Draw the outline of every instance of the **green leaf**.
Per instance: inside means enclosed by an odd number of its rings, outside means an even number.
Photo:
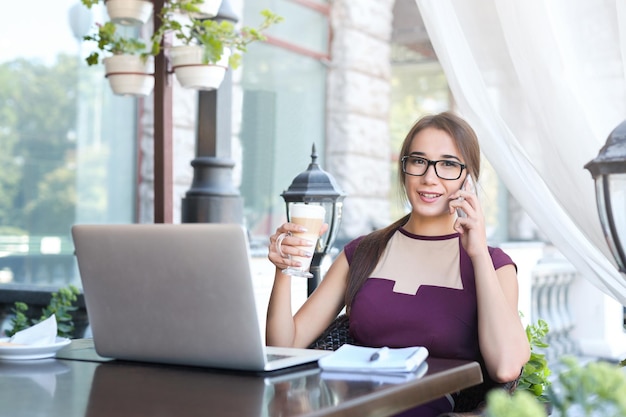
[[[93,6],[99,3],[100,0],[81,0],[81,3],[86,6],[86,7],[90,9]]]
[[[549,326],[544,320],[539,319],[536,324],[531,324],[527,326],[525,330],[531,349],[531,354],[528,362],[524,365],[518,386],[518,390],[522,391],[526,391],[538,398],[543,398],[543,394],[547,388],[551,384],[548,378],[551,373],[545,355],[537,351],[537,349],[543,349],[549,346],[544,340],[549,331]]]
[[[517,391],[511,396],[503,390],[492,390],[487,395],[487,407],[484,414],[488,417],[548,417],[544,406],[538,402],[534,396],[526,391]]]
[[[26,315],[28,308],[27,304],[20,302],[15,302],[13,307],[11,311],[14,316],[13,317],[10,322],[12,327],[5,332],[8,337],[12,336],[19,331],[29,328],[31,324]]]
[[[240,63],[240,56],[234,51],[246,52],[247,45],[254,41],[265,40],[265,36],[261,33],[272,25],[281,22],[283,18],[265,9],[260,13],[264,20],[256,28],[244,27],[238,30],[234,23],[227,20],[199,19],[191,17],[181,22],[178,17],[182,14],[187,14],[191,11],[195,12],[199,11],[198,6],[202,4],[202,0],[173,0],[166,3],[161,10],[159,17],[161,21],[161,27],[153,34],[152,41],[153,45],[152,52],[161,50],[154,45],[161,45],[164,36],[168,32],[172,33],[173,37],[185,44],[190,45],[198,43],[204,46],[203,63],[208,64],[217,63],[221,58],[225,49],[230,49],[232,54],[229,59],[229,65],[233,68],[237,68]]]
[[[623,394],[626,390],[626,376],[620,367],[606,362],[591,362],[583,366],[573,357],[565,357],[561,360],[565,369],[559,375],[560,390],[556,390],[550,387],[548,391],[548,398],[560,415],[568,415],[569,410],[576,408],[583,410],[589,415],[613,416],[626,416],[626,398]]]
[[[61,337],[71,337],[74,329],[71,312],[75,311],[79,308],[75,304],[78,298],[79,291],[77,287],[70,285],[67,287],[61,288],[56,292],[52,293],[50,301],[48,305],[42,309],[41,316],[36,320],[29,320],[25,314],[28,310],[28,304],[21,302],[15,302],[15,307],[11,310],[14,315],[11,321],[12,327],[5,333],[10,337],[19,331],[23,330],[48,318],[53,315],[56,315],[57,327],[57,335]]]
[[[107,52],[114,55],[125,54],[137,55],[148,54],[153,50],[146,51],[146,45],[141,39],[135,38],[131,38],[120,36],[117,32],[117,26],[113,23],[109,21],[102,25],[97,25],[98,29],[96,33],[86,35],[82,39],[89,42],[96,42],[98,49],[102,52]],[[99,63],[100,55],[96,52],[94,52],[86,58],[87,65],[94,65]]]

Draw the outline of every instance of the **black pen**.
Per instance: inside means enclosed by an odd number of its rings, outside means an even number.
[[[389,348],[385,346],[386,347],[382,347],[376,351],[370,356],[369,361],[372,362],[376,361],[381,360],[387,357],[389,349]]]

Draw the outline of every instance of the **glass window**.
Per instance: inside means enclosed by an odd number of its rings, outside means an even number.
[[[270,37],[296,46],[307,52],[328,55],[329,31],[328,17],[326,13],[328,6],[314,1],[300,2],[293,0],[255,0],[246,2],[244,20],[248,26],[260,20],[259,14],[261,10],[268,9],[285,18],[281,23],[270,28],[266,33]]]
[[[95,23],[107,21],[103,6],[99,5],[90,12],[77,0],[35,0],[28,3],[12,2],[0,17],[0,141],[3,172],[0,181],[0,284],[23,283],[41,285],[79,283],[70,235],[70,226],[75,223],[129,223],[135,221],[138,112],[142,107],[139,100],[112,95],[101,65],[88,68],[84,60],[91,46],[82,42],[82,37]],[[253,235],[267,236],[284,215],[284,204],[280,195],[298,173],[306,169],[310,161],[311,147],[315,142],[322,165],[324,149],[325,68],[321,61],[328,53],[328,5],[324,2],[272,1],[246,2],[243,23],[253,25],[260,20],[259,11],[266,7],[287,18],[270,31],[271,41],[251,45],[242,65],[243,113],[240,135],[243,161],[241,190],[244,197],[247,223]],[[46,36],[42,36],[33,27],[46,27]],[[28,24],[14,16],[28,16]]]
[[[70,235],[70,225],[79,222],[133,222],[135,183],[136,99],[112,96],[103,74],[103,66],[87,67],[84,58],[88,50],[81,41],[82,37],[102,15],[100,9],[91,14],[76,0],[35,0],[30,2],[10,2],[0,16],[0,143],[2,159],[0,181],[0,284],[64,285],[68,283],[79,285]]]
[[[271,34],[276,42],[251,44],[243,58],[242,73],[243,111],[240,139],[242,151],[241,183],[240,190],[244,200],[245,220],[254,242],[254,236],[263,242],[285,218],[285,204],[280,194],[287,189],[295,176],[307,169],[311,161],[311,151],[314,143],[319,157],[318,162],[323,165],[325,134],[325,89],[326,67],[315,55],[327,55],[328,18],[320,13],[299,5],[284,1],[273,2],[255,1],[246,6],[244,23],[253,26],[261,9],[268,8],[286,18]]]

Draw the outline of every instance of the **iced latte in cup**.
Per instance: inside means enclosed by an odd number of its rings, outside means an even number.
[[[315,249],[325,217],[325,211],[324,207],[317,205],[311,205],[302,203],[292,204],[290,211],[291,217],[290,222],[301,225],[307,229],[307,232],[295,233],[291,233],[295,236],[312,242],[310,246],[300,246],[299,248],[312,254]],[[313,276],[309,271],[311,261],[312,257],[303,257],[292,255],[292,259],[301,262],[301,267],[290,267],[284,270],[283,273],[294,276],[300,276],[309,278]]]

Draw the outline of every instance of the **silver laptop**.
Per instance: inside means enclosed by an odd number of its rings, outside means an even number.
[[[247,234],[243,226],[231,224],[128,224],[124,225],[74,225],[72,232],[89,321],[96,351],[100,356],[127,360],[255,371],[272,371],[315,361],[329,352],[319,350],[266,347],[257,315],[250,264]]]

